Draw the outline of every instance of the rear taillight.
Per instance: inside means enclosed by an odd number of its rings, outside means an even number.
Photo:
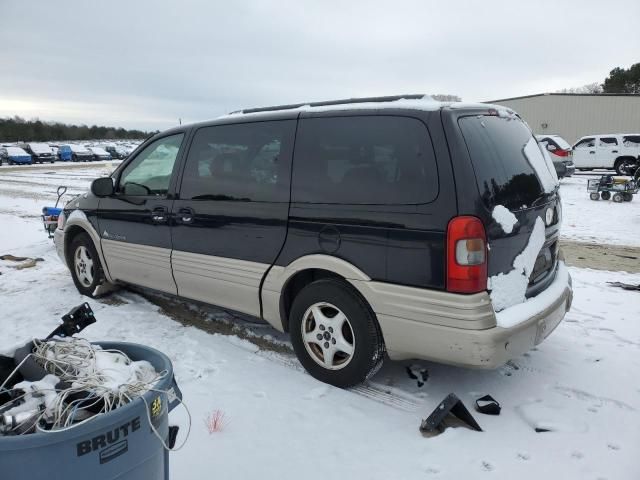
[[[487,289],[487,249],[485,229],[480,219],[470,216],[460,216],[452,219],[449,223],[447,233],[447,276],[446,287],[448,292],[465,293],[476,293]]]
[[[570,151],[568,150],[558,149],[552,152],[552,153],[560,157],[566,157],[570,155]]]

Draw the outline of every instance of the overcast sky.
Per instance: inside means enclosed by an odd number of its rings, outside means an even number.
[[[466,101],[481,101],[551,91],[603,80],[612,68],[640,62],[640,1],[456,1],[323,1],[319,0],[275,1],[108,0],[103,2],[83,0],[0,0],[0,116],[20,115],[28,118],[162,130],[175,125],[180,117],[186,122],[210,119],[238,108],[304,101],[404,93],[447,93],[459,95]]]

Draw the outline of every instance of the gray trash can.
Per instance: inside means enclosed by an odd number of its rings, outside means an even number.
[[[152,348],[137,344],[114,342],[95,342],[103,348],[120,350],[134,360],[147,360],[158,372],[166,370],[168,374],[155,385],[155,390],[144,394],[144,400],[138,397],[126,405],[96,417],[85,423],[64,431],[0,437],[0,479],[50,480],[54,478],[102,480],[164,480],[169,478],[168,452],[152,429],[152,424],[167,446],[169,442],[168,412],[176,406],[181,398],[181,393],[175,381],[171,362],[166,355]]]

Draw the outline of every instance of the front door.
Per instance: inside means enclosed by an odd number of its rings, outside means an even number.
[[[598,166],[604,168],[613,168],[615,160],[618,156],[619,149],[618,140],[614,137],[600,137],[598,143],[596,157],[598,161]]]
[[[291,158],[296,125],[296,120],[283,120],[201,127],[194,135],[185,165],[178,197],[173,204],[174,217],[172,266],[179,296],[202,301],[256,316],[260,314],[259,288],[264,274],[277,258],[285,239],[287,228]]]
[[[171,235],[169,219],[173,200],[169,196],[171,182],[184,138],[184,133],[178,133],[155,140],[144,148],[125,166],[116,179],[116,194],[101,199],[98,208],[98,222],[102,248],[107,268],[114,279],[174,294],[177,292],[171,271]]]
[[[584,138],[577,143],[573,148],[573,161],[576,168],[593,168],[597,167],[595,141],[595,137],[591,137],[587,138]]]

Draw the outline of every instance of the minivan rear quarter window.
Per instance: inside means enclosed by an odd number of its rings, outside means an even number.
[[[519,209],[530,205],[537,199],[544,195],[544,191],[534,169],[526,156],[525,148],[532,138],[531,130],[517,117],[487,116],[468,116],[460,119],[459,124],[471,157],[479,190],[484,203],[490,209],[497,205],[502,205],[509,209]]]
[[[313,118],[301,120],[297,137],[293,169],[292,201],[303,203],[385,205],[420,204],[432,202],[438,196],[438,178],[434,151],[426,126],[420,121],[414,118],[396,116],[349,116],[347,117]]]

